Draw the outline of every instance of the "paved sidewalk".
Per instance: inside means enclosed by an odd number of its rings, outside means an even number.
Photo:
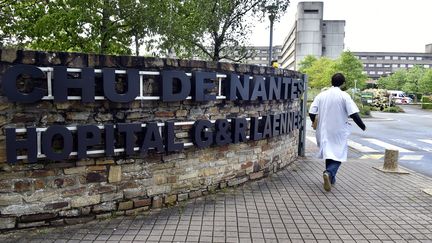
[[[351,159],[348,163],[343,164],[338,175],[338,182],[331,192],[324,192],[322,185],[322,177],[323,163],[313,158],[314,147],[308,147],[307,157],[299,159],[295,164],[267,178],[190,201],[184,204],[143,215],[116,218],[63,228],[35,229],[0,236],[0,242],[132,242],[310,242],[432,242],[432,197],[420,190],[424,188],[432,188],[432,179],[418,174],[402,175],[383,174],[371,167],[383,162]]]

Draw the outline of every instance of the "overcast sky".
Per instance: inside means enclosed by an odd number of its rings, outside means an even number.
[[[346,20],[345,33],[345,50],[356,51],[406,52],[424,52],[426,44],[432,43],[432,0],[411,0],[407,1],[393,0],[323,0],[324,4],[324,20]],[[275,24],[274,35],[274,45],[281,44],[288,33],[294,21],[298,0],[292,0],[286,14],[282,17],[281,21]],[[262,24],[256,25],[253,31],[251,42],[254,45],[269,45],[269,20]]]

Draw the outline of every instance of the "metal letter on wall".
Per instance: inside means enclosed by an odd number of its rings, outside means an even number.
[[[4,96],[5,94],[9,101],[15,102],[32,103],[42,99],[42,98],[46,92],[45,90],[37,87],[33,88],[32,92],[28,93],[23,93],[18,90],[16,82],[18,78],[22,75],[28,75],[34,79],[44,78],[44,73],[40,69],[34,66],[28,65],[17,65],[10,68],[4,73],[2,83]]]

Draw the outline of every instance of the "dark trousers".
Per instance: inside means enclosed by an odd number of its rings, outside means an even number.
[[[336,175],[340,165],[341,165],[341,162],[330,159],[326,159],[326,168],[325,172],[328,172],[330,176],[331,182],[331,184],[334,184],[336,181]]]

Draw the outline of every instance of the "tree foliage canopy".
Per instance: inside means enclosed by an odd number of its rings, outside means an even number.
[[[174,51],[181,57],[201,56],[207,59],[240,61],[247,56],[246,47],[253,21],[258,20],[263,21],[270,12],[276,19],[285,12],[289,4],[288,0],[149,0],[142,1],[130,0],[25,0],[18,1],[12,0],[0,0],[0,42],[7,46],[45,50],[91,52],[105,54],[131,54],[134,47],[134,54],[139,54],[140,47],[144,45],[148,49],[157,50],[161,52]]]
[[[331,79],[332,75],[338,72],[343,73],[346,79],[345,87],[352,88],[356,87],[361,89],[361,88],[365,87],[365,80],[368,78],[362,73],[363,69],[363,65],[351,52],[347,51],[342,53],[338,59],[334,60],[324,57],[318,59],[313,56],[306,56],[301,62],[299,66],[299,70],[304,73],[308,75],[309,83],[312,88],[322,88],[327,87],[331,85]]]
[[[380,78],[377,83],[378,87],[386,89],[397,90],[401,90],[407,93],[426,94],[432,93],[432,69],[427,69],[422,66],[417,65],[412,68],[408,69],[400,69],[388,76]]]

